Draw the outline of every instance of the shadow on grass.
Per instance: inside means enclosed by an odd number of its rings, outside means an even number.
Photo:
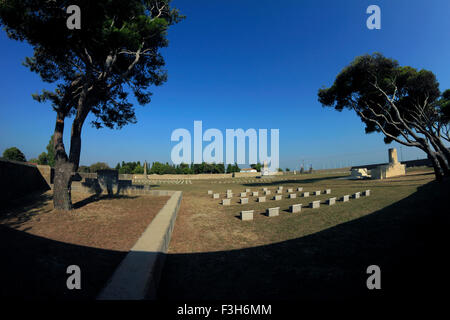
[[[36,236],[4,226],[0,224],[0,252],[4,258],[0,264],[0,272],[2,276],[2,284],[0,288],[0,297],[4,298],[25,299],[50,299],[55,300],[94,299],[110,277],[127,252],[121,252],[68,244]],[[81,270],[81,290],[68,290],[66,284],[67,279],[70,275],[66,273],[67,267],[71,265],[78,265]]]
[[[351,303],[361,300],[375,302],[385,299],[392,301],[407,299],[422,301],[426,299],[447,299],[438,289],[447,289],[449,284],[445,262],[448,251],[448,236],[449,218],[446,203],[450,183],[440,184],[433,182],[419,188],[418,192],[400,201],[374,213],[304,237],[264,246],[236,250],[202,253],[178,254],[167,254],[158,294],[159,300],[216,300],[223,299],[308,300],[347,300]],[[35,236],[0,224],[0,252],[4,258],[0,264],[0,272],[3,276],[0,297],[28,299],[94,299],[110,277],[126,253],[69,244]],[[73,264],[78,265],[82,272],[82,290],[68,290],[66,286],[66,268]],[[381,267],[381,290],[367,290],[367,267],[374,264]]]
[[[450,185],[433,182],[419,188],[417,192],[394,204],[368,215],[304,237],[273,244],[239,250],[182,254],[168,254],[159,289],[159,300],[218,300],[223,299],[306,300],[341,300],[358,301],[392,301],[408,299],[419,301],[426,299],[446,299],[436,290],[449,288],[446,266],[443,262],[448,251],[448,228],[450,224],[446,203]],[[368,275],[366,271],[369,265],[378,265],[381,269],[381,290],[368,290],[366,286]]]
[[[328,176],[315,178],[303,179],[285,179],[273,181],[269,183],[262,183],[264,182],[258,183],[244,183],[241,185],[246,186],[252,186],[256,187],[267,186],[275,186],[293,183],[298,184],[305,184],[314,183],[325,180],[330,180],[335,179],[342,176],[338,175],[336,176]]]
[[[102,200],[126,199],[133,199],[138,197],[139,196],[119,195],[106,195],[100,194],[102,195],[96,194],[94,194],[90,196],[73,204],[73,208],[76,209],[80,208],[88,204],[96,202]]]
[[[51,195],[47,193],[36,192],[17,199],[11,200],[9,202],[5,203],[3,207],[0,211],[0,221],[5,220],[12,218],[17,218],[17,221],[14,223],[5,223],[5,225],[13,226],[21,224],[28,221],[35,215],[41,213],[46,213],[52,210],[45,209],[44,206],[46,202],[52,199]]]

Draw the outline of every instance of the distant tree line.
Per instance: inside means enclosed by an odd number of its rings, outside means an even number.
[[[217,164],[213,163],[189,164],[182,163],[178,165],[170,164],[169,163],[153,162],[150,167],[147,163],[147,174],[198,174],[203,173],[214,174],[240,172],[240,167],[236,164],[232,165],[228,165],[226,171],[223,163]],[[127,162],[123,161],[115,166],[115,169],[121,174],[144,174],[144,165],[140,161],[134,162]],[[78,172],[93,173],[103,169],[111,169],[105,162],[98,162],[88,166],[80,166]]]

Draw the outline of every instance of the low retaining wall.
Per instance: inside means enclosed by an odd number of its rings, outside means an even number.
[[[217,179],[232,178],[232,174],[230,173],[228,174],[164,174],[160,175],[156,174],[151,174],[147,175],[147,179],[162,180],[169,180],[173,179],[175,180],[190,179],[194,180],[209,179]],[[141,174],[134,174],[133,176],[133,180],[138,180],[145,179],[145,175]]]
[[[41,192],[51,189],[37,167],[37,166],[21,162],[0,159],[0,202],[8,202],[8,200],[16,199],[34,192]]]
[[[113,186],[111,195],[165,195],[166,191],[162,190],[151,190],[151,185],[133,185],[130,180],[119,180],[117,186]],[[97,179],[86,179],[86,181],[73,181],[71,186],[71,190],[75,192],[85,193],[90,194],[108,194],[108,190],[101,187]]]
[[[105,287],[96,299],[100,300],[132,300],[155,299],[158,285],[163,267],[165,258],[169,245],[173,228],[181,202],[182,196],[182,191],[164,191],[171,195],[171,197],[163,208],[158,213],[127,255],[122,261]]]

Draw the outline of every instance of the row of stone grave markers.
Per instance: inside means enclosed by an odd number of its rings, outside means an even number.
[[[192,184],[192,182],[190,179],[174,180],[162,180],[144,179],[136,179],[133,181],[137,184],[154,184],[152,183],[159,184]]]
[[[239,183],[237,184],[246,183],[268,183],[274,181],[273,179],[269,179],[265,178],[263,182],[259,179],[249,179],[233,180],[229,179],[225,180],[210,180],[209,183],[212,184],[220,184]]]
[[[252,195],[254,196],[258,196],[258,191],[250,191],[252,190],[248,188],[244,190],[246,191],[245,192],[241,192],[241,196],[244,194],[252,192]],[[271,194],[271,190],[265,187],[261,189],[266,195],[269,194]],[[282,194],[283,192],[283,187],[279,187],[276,191],[277,194]],[[287,193],[293,193],[295,189],[291,188],[287,188]],[[296,187],[296,192],[298,192],[303,191],[303,187],[298,187],[297,189]],[[331,189],[326,189],[324,192],[327,194],[331,193]],[[213,190],[208,190],[208,195],[209,195],[213,194]],[[317,195],[320,195],[321,191],[315,191],[316,196]],[[228,193],[232,194],[232,190],[228,189],[230,190],[227,190],[227,195]]]
[[[253,191],[252,193],[250,189],[246,189],[245,192],[240,192],[240,204],[247,204],[248,202],[247,193],[251,193],[251,196],[258,197],[257,202],[266,202],[266,196],[259,196],[259,191]],[[226,197],[226,201],[222,201],[222,205],[230,205],[231,202],[229,201],[233,196],[232,190],[228,189],[226,193]],[[273,196],[272,200],[282,200],[282,191],[282,186],[277,191],[278,194]],[[289,193],[294,191],[292,187],[287,189],[288,194],[288,198],[291,199],[297,198],[297,193]],[[215,192],[214,194],[212,190],[208,190],[208,195],[212,195],[213,199],[220,199],[220,194]],[[266,188],[263,188],[264,195],[268,195],[272,192]],[[331,194],[331,189],[326,189],[323,194]],[[312,195],[320,195],[322,191],[315,191]],[[302,197],[309,197],[309,192],[304,192]],[[304,189],[298,186],[297,191],[301,191]]]
[[[240,212],[241,221],[253,220],[254,210],[244,210]],[[267,208],[265,214],[269,217],[279,216],[279,211],[280,207],[275,207],[273,208]],[[302,204],[294,204],[289,206],[289,212],[294,213],[301,212]],[[320,200],[310,202],[309,207],[314,209],[320,207]],[[336,204],[336,197],[333,197],[326,200],[326,202],[329,206]],[[350,195],[345,195],[341,197],[341,201],[344,202],[349,201]],[[356,199],[360,198],[361,192],[357,192],[352,195],[352,199]],[[370,196],[370,190],[366,190],[362,192],[362,196]]]

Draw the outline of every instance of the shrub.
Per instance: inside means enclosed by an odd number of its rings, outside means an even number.
[[[24,155],[19,149],[15,147],[10,147],[12,148],[7,148],[3,153],[3,158],[4,158],[8,160],[18,161],[22,162],[26,162],[26,159]]]

